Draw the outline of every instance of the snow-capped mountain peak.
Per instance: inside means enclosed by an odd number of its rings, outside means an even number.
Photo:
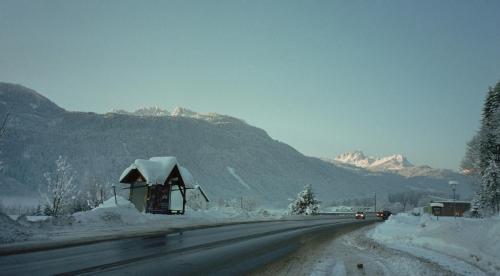
[[[161,117],[166,116],[170,114],[168,111],[157,106],[153,106],[155,107],[142,107],[135,110],[131,112],[121,109],[115,109],[111,110],[111,113],[121,114],[128,115],[144,117]]]
[[[389,156],[387,157],[379,158],[370,165],[370,168],[374,169],[385,170],[399,170],[410,167],[413,167],[413,164],[412,164],[408,161],[406,157],[400,154],[396,154],[396,155]]]
[[[173,111],[169,114],[173,117],[184,117],[199,118],[201,114],[198,113],[193,111],[186,108],[180,107],[175,107]]]
[[[186,108],[180,107],[175,107],[173,111],[170,114],[170,116],[175,117],[184,117],[204,120],[209,121],[213,123],[223,123],[232,122],[245,123],[243,120],[239,119],[229,116],[211,112],[207,113],[202,113],[196,112]]]
[[[183,107],[175,107],[172,112],[169,112],[165,109],[155,106],[153,107],[143,107],[135,110],[131,112],[121,109],[112,109],[109,113],[117,114],[133,116],[146,117],[178,117],[189,118],[208,121],[215,124],[224,123],[234,122],[241,123],[246,123],[242,120],[229,116],[216,113],[199,113]]]
[[[356,150],[356,151],[344,153],[336,157],[335,160],[340,162],[350,164],[359,167],[366,168],[370,166],[375,160],[373,157],[366,157],[362,151]]]
[[[335,161],[348,164],[367,169],[383,171],[387,170],[391,171],[405,169],[403,168],[413,167],[413,165],[408,161],[406,157],[400,154],[396,154],[391,156],[385,157],[377,157],[365,156],[364,152],[357,150],[359,151],[348,152],[340,155],[335,158]]]

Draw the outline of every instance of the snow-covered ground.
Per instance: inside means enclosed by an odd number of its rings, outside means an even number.
[[[255,211],[247,212],[233,207],[215,208],[196,211],[188,208],[185,215],[160,215],[141,213],[127,200],[118,196],[116,206],[114,198],[110,198],[100,206],[90,211],[79,212],[67,217],[57,219],[44,217],[42,218],[21,216],[15,220],[8,216],[0,214],[0,244],[9,244],[23,242],[43,242],[71,240],[87,240],[103,238],[111,238],[115,236],[123,237],[128,235],[154,233],[184,227],[193,227],[226,223],[250,221],[281,219],[285,214],[284,210],[259,209]]]
[[[479,275],[483,274],[500,275],[500,216],[484,219],[442,217],[438,220],[434,217],[429,215],[417,216],[402,213],[391,217],[388,221],[378,226],[368,235],[374,240],[382,245],[420,257],[436,263],[458,274],[467,275]]]
[[[426,215],[418,216],[403,213],[389,217],[388,221],[353,231],[335,237],[325,238],[306,245],[297,252],[277,263],[270,265],[259,271],[257,275],[341,275],[469,275],[500,275],[500,216],[489,219],[449,218],[441,217],[438,222],[435,217]]]
[[[484,219],[442,217],[438,220],[430,215],[415,216],[405,213],[392,216],[388,220],[373,227],[360,229],[330,240],[324,240],[319,243],[309,245],[296,256],[266,271],[267,274],[280,275],[292,271],[298,274],[327,275],[436,275],[500,275],[500,220],[500,216]],[[129,201],[118,196],[118,205],[112,197],[99,207],[89,211],[76,213],[69,217],[58,219],[21,216],[15,220],[4,214],[0,214],[0,244],[0,248],[14,244],[71,241],[85,241],[163,232],[177,228],[202,226],[236,222],[289,218],[284,210],[262,210],[248,212],[230,207],[196,211],[188,208],[185,215],[152,215],[138,212]],[[363,269],[356,268],[359,263],[364,265]]]

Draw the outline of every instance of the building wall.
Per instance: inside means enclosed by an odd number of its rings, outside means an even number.
[[[146,204],[147,200],[146,200],[148,188],[150,188],[148,186],[144,187],[137,188],[133,186],[140,186],[145,184],[140,183],[142,184],[132,184],[131,186],[129,199],[141,213],[142,212],[146,209]]]
[[[457,202],[455,208],[453,202],[440,202],[438,203],[443,203],[444,206],[441,211],[440,216],[455,216],[455,212],[456,212],[456,216],[463,216],[464,213],[470,210],[471,204],[470,206],[470,203]],[[434,215],[436,215],[432,212],[432,208],[429,206],[424,208],[425,213],[430,213]]]
[[[208,203],[198,189],[191,189],[187,190],[187,202],[186,204],[191,208],[195,210],[204,210],[208,209]]]

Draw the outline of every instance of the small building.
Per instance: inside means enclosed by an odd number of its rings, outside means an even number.
[[[208,198],[198,184],[195,188],[194,179],[187,169],[180,166],[175,157],[153,157],[148,160],[138,159],[123,172],[119,181],[121,183],[131,185],[127,188],[130,189],[129,199],[139,211],[143,212],[158,214],[184,214],[188,195],[187,190],[197,190],[204,194],[208,202]]]
[[[208,209],[208,204],[210,201],[204,190],[199,185],[195,185],[194,189],[188,189],[187,194],[187,205],[191,208],[195,210],[204,210]]]
[[[425,212],[435,215],[431,207],[433,204],[437,206],[437,204],[442,207],[440,211],[439,216],[455,216],[459,217],[463,216],[465,212],[469,211],[471,207],[471,203],[467,201],[462,201],[444,200],[440,200],[438,201],[432,201],[429,206],[425,208]]]
[[[205,192],[199,184],[198,185],[191,173],[184,167],[179,167],[184,180],[187,184],[189,182],[186,194],[186,204],[190,207],[195,210],[203,210],[208,209],[208,204],[210,200]]]

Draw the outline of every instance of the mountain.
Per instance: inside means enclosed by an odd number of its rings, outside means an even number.
[[[0,140],[0,177],[1,197],[38,197],[38,191],[46,186],[44,173],[55,171],[54,161],[60,156],[65,156],[76,172],[75,180],[82,188],[94,180],[105,183],[116,183],[122,171],[137,159],[147,159],[154,156],[176,156],[182,166],[187,167],[212,200],[246,197],[254,199],[260,204],[286,207],[289,198],[295,198],[306,184],[312,184],[314,190],[322,201],[327,203],[335,199],[370,196],[375,192],[379,195],[411,189],[416,190],[448,193],[449,189],[447,180],[430,176],[407,177],[396,174],[353,169],[323,161],[317,158],[305,156],[290,146],[271,138],[265,131],[236,118],[215,113],[201,114],[181,108],[169,113],[158,108],[144,109],[140,112],[113,112],[102,114],[87,112],[69,112],[32,90],[19,85],[0,83],[0,120],[7,112],[11,114],[6,133]],[[459,193],[471,194],[469,185],[459,185]],[[466,184],[466,179],[456,179]],[[126,189],[119,193],[128,193]]]
[[[386,157],[370,157],[365,156],[363,152],[358,150],[359,151],[348,152],[340,155],[335,158],[335,162],[336,161],[375,171],[396,171],[401,170],[405,168],[413,167],[413,165],[409,162],[405,156],[398,154]]]
[[[460,178],[463,176],[456,172],[450,170],[440,169],[435,169],[425,165],[421,166],[416,166],[409,162],[405,156],[398,154],[386,157],[373,157],[371,156],[367,157],[362,151],[356,150],[356,151],[344,153],[336,157],[332,162],[337,165],[344,164],[350,165],[375,172],[389,172],[398,174],[402,176],[409,177],[425,176],[440,179],[449,179]]]
[[[362,151],[354,151],[352,152],[348,152],[340,155],[335,158],[335,161],[352,165],[363,168],[367,168],[368,167],[376,161],[376,159],[372,157],[366,157]]]

